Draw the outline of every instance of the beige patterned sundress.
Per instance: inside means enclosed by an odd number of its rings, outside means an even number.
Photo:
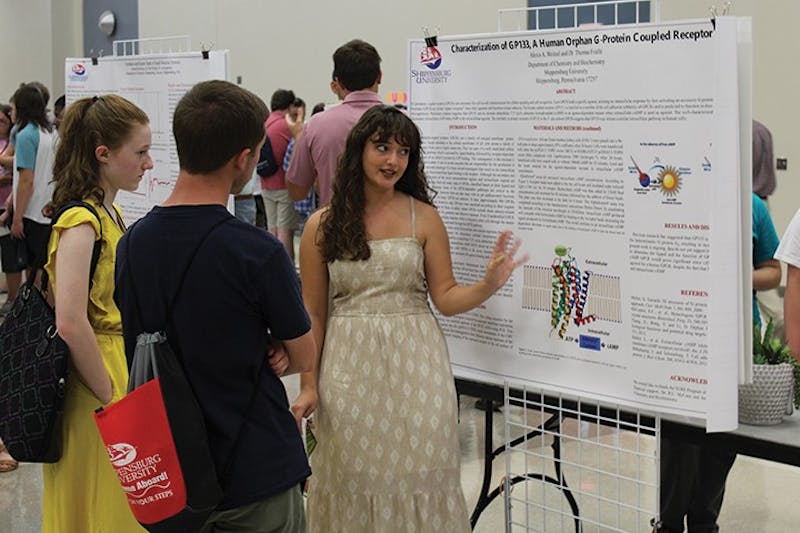
[[[466,532],[470,530],[460,479],[460,455],[457,431],[457,401],[445,338],[428,305],[423,266],[423,251],[414,234],[415,219],[413,198],[411,202],[412,237],[370,241],[371,257],[366,261],[335,261],[328,266],[332,300],[320,370],[319,387],[320,399],[316,417],[318,445],[311,459],[313,473],[307,508],[309,531],[321,533]]]

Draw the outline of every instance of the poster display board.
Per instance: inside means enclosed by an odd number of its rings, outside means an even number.
[[[146,173],[135,192],[119,191],[116,202],[121,208],[127,225],[145,215],[154,205],[160,204],[171,192],[177,179],[179,168],[177,153],[172,132],[172,117],[174,109],[181,97],[197,82],[213,79],[227,79],[227,51],[212,51],[204,53],[199,52],[105,57],[95,58],[67,58],[65,64],[65,83],[67,104],[79,98],[105,94],[118,94],[133,102],[147,113],[152,131],[152,143],[150,152],[155,167]]]
[[[749,176],[740,174],[740,121],[749,124],[749,104],[739,101],[739,77],[750,74],[738,64],[741,19],[725,19],[623,27],[430,38],[409,41],[410,114],[422,131],[425,169],[436,196],[434,200],[448,228],[457,280],[473,281],[481,277],[498,231],[509,228],[522,238],[530,259],[505,287],[478,309],[456,317],[441,317],[456,375],[499,383],[510,380],[661,412],[706,417],[710,431],[736,428],[736,388],[751,318],[740,258],[750,256]]]

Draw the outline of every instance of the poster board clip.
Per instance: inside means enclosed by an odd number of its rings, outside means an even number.
[[[727,16],[730,12],[732,2],[728,1],[718,8],[717,6],[713,5],[710,6],[709,11],[711,16],[710,21],[714,30],[716,29],[716,18],[719,16]]]
[[[437,39],[440,32],[440,26],[434,26],[433,31],[427,26],[422,26],[421,28],[424,38],[426,42],[426,46],[437,46]]]
[[[209,58],[209,52],[213,49],[214,45],[214,43],[212,42],[208,44],[201,42],[201,52],[203,59],[208,60]]]
[[[91,61],[94,66],[98,65],[98,59],[103,56],[103,51],[101,48],[98,53],[94,53],[94,49],[90,50],[91,57]]]

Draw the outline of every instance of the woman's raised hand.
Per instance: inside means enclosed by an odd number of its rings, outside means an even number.
[[[515,255],[519,249],[522,242],[520,238],[513,238],[511,230],[504,230],[497,238],[492,255],[487,266],[484,280],[494,292],[506,283],[515,269],[528,261],[530,255],[526,254],[516,260]]]

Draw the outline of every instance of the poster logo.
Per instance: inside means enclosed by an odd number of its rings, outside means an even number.
[[[420,63],[421,63],[431,70],[436,70],[442,64],[442,57],[440,52],[437,47],[438,43],[437,40],[437,36],[426,36],[425,38],[426,48],[422,49],[420,56]]]
[[[69,81],[84,81],[88,79],[87,70],[84,64],[80,63],[75,63],[71,68],[71,72],[69,75]]]
[[[423,27],[425,46],[420,53],[420,63],[428,69],[414,70],[412,68],[410,72],[411,78],[416,84],[438,84],[447,83],[453,71],[447,69],[438,69],[442,64],[442,56],[438,48],[438,37],[435,35],[430,35],[428,28]],[[438,32],[438,27],[435,31]]]
[[[131,463],[136,459],[137,455],[135,447],[127,443],[119,443],[106,446],[107,453],[113,465],[117,467],[122,467]]]

